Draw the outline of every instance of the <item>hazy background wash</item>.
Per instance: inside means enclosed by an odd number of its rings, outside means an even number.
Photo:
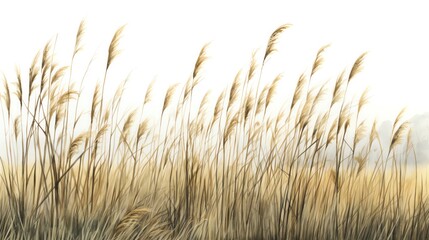
[[[206,67],[206,78],[203,83],[216,91],[226,86],[240,68],[247,66],[253,49],[265,47],[267,37],[278,26],[285,23],[291,23],[295,26],[282,37],[281,56],[271,63],[276,72],[285,72],[285,80],[293,86],[297,76],[310,65],[318,48],[327,43],[333,44],[326,53],[326,62],[320,77],[325,80],[336,77],[339,69],[350,65],[358,55],[365,51],[369,52],[365,62],[365,69],[359,77],[359,88],[370,86],[371,96],[368,114],[376,116],[380,119],[393,119],[402,107],[408,106],[407,116],[414,118],[412,126],[419,135],[415,138],[423,152],[427,136],[421,133],[428,132],[427,115],[421,115],[428,111],[427,103],[429,99],[426,86],[428,79],[426,69],[429,64],[429,36],[423,31],[429,19],[424,2],[408,2],[404,4],[388,1],[382,2],[360,1],[350,5],[339,1],[318,2],[302,1],[295,3],[284,1],[219,1],[214,2],[192,1],[158,1],[153,3],[133,1],[77,1],[14,1],[0,4],[0,69],[7,77],[13,76],[15,65],[24,69],[31,64],[32,57],[50,39],[56,39],[56,54],[59,60],[67,60],[72,50],[75,32],[81,19],[87,19],[87,31],[84,41],[86,47],[81,59],[103,58],[113,32],[121,25],[127,24],[121,47],[123,51],[112,75],[112,79],[121,79],[111,85],[112,89],[132,71],[126,98],[129,105],[141,103],[140,93],[156,75],[157,87],[161,95],[170,83],[187,81],[201,46],[211,41],[209,53],[211,58]],[[94,82],[100,79],[87,78]],[[267,81],[271,80],[270,76],[265,76]]]

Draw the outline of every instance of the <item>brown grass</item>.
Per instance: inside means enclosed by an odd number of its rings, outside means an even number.
[[[208,44],[201,49],[188,80],[176,94],[177,85],[168,86],[161,105],[151,101],[156,82],[152,81],[147,88],[141,107],[124,113],[122,99],[128,79],[120,83],[112,99],[107,99],[105,92],[106,80],[118,54],[124,26],[115,32],[107,52],[107,62],[89,100],[82,93],[83,79],[72,79],[74,57],[82,51],[85,26],[83,21],[78,29],[70,67],[56,64],[54,42],[48,42],[41,53],[36,55],[28,73],[17,69],[15,77],[5,77],[1,94],[2,131],[0,135],[6,150],[0,154],[0,235],[2,239],[429,239],[427,174],[417,167],[407,121],[403,121],[404,109],[395,119],[388,149],[384,151],[377,131],[378,124],[362,118],[368,99],[368,90],[363,92],[357,102],[348,96],[357,74],[363,70],[364,53],[352,64],[348,77],[343,70],[333,84],[313,85],[311,80],[324,64],[324,52],[329,50],[328,45],[320,48],[308,74],[304,73],[297,79],[294,93],[280,106],[274,97],[284,77],[280,74],[260,88],[265,78],[263,71],[269,57],[274,60],[277,42],[290,25],[282,25],[272,33],[263,56],[253,53],[249,68],[239,71],[229,87],[217,95],[208,91],[201,99],[194,92],[199,90],[198,84],[203,80],[204,64],[208,57]],[[154,116],[147,108],[148,104],[160,108],[160,116]],[[77,89],[75,80],[82,83]]]

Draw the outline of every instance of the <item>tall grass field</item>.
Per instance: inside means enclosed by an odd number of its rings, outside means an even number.
[[[351,87],[364,67],[365,53],[359,56],[346,69],[338,69],[335,79],[317,85],[312,81],[323,66],[326,45],[314,53],[314,62],[295,81],[293,94],[275,98],[284,91],[278,85],[284,80],[281,74],[268,81],[261,81],[267,75],[268,67],[279,51],[278,41],[291,25],[282,25],[268,37],[266,48],[254,54],[246,68],[241,70],[220,93],[201,92],[210,45],[205,45],[196,57],[194,68],[189,70],[190,76],[184,84],[171,85],[164,90],[165,95],[154,94],[155,80],[143,89],[140,107],[129,110],[123,99],[126,94],[127,80],[111,78],[120,51],[120,42],[124,27],[119,28],[111,38],[102,69],[93,70],[90,61],[77,57],[83,52],[85,23],[83,21],[77,31],[73,53],[67,64],[59,64],[55,56],[55,41],[49,41],[33,59],[31,66],[18,66],[14,76],[4,76],[1,89],[0,164],[0,239],[429,239],[429,202],[427,177],[417,163],[411,138],[411,131],[402,111],[395,117],[388,147],[381,145],[377,121],[369,121],[363,113],[368,107],[368,92],[353,92]],[[88,98],[81,93],[87,88],[90,74],[97,81]],[[106,86],[111,80],[120,83],[111,98]],[[147,114],[156,107],[158,114]]]

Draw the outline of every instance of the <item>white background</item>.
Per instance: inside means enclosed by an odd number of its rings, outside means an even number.
[[[258,1],[88,1],[78,0],[74,1],[1,1],[0,6],[0,70],[8,76],[13,73],[15,65],[25,68],[29,66],[35,53],[49,40],[58,35],[56,55],[71,53],[77,28],[81,19],[87,19],[87,32],[84,39],[86,59],[92,56],[101,59],[105,56],[106,49],[115,30],[123,24],[127,24],[121,47],[123,51],[115,66],[119,78],[123,78],[132,70],[133,76],[128,91],[131,96],[139,96],[155,75],[158,80],[157,87],[162,89],[172,82],[185,82],[192,71],[193,65],[202,45],[207,42],[212,42],[209,53],[211,58],[205,69],[207,77],[204,83],[215,87],[228,85],[239,69],[246,66],[254,49],[263,49],[271,32],[281,24],[291,23],[295,26],[281,37],[284,45],[279,46],[282,54],[286,55],[284,62],[276,60],[277,68],[288,73],[304,71],[309,67],[319,46],[329,43],[333,44],[327,53],[325,78],[335,78],[342,68],[349,66],[360,53],[368,51],[364,70],[357,80],[361,89],[368,85],[371,89],[370,108],[381,119],[393,119],[402,107],[408,106],[407,116],[428,112],[429,93],[427,88],[429,59],[429,38],[427,32],[429,20],[428,7],[424,3],[409,1],[403,4],[392,1],[378,2],[346,1],[313,1]]]

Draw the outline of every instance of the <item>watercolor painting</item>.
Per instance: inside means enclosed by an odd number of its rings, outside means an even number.
[[[0,3],[0,239],[429,239],[429,137],[428,75],[429,37],[425,31],[429,18],[426,5],[420,2],[322,1],[129,1],[40,1],[13,1]]]

